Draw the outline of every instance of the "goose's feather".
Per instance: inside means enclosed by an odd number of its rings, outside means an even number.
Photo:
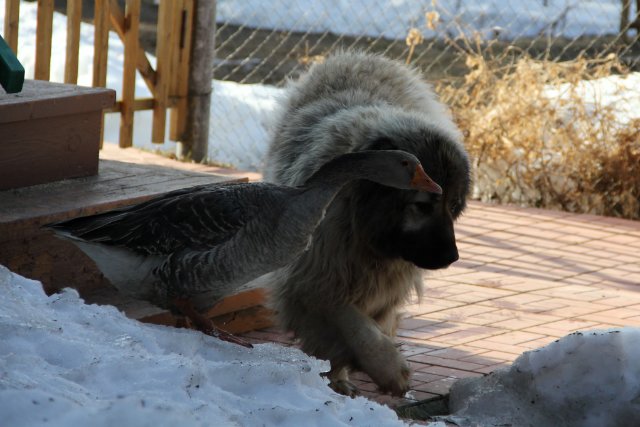
[[[279,186],[265,183],[225,183],[200,186],[177,190],[143,203],[91,216],[78,218],[50,225],[50,227],[69,237],[111,246],[121,246],[141,254],[161,254],[165,255],[187,248],[193,250],[205,250],[228,241],[241,229],[257,217],[264,215],[266,209],[276,213],[282,210],[286,199],[296,192],[295,188]]]

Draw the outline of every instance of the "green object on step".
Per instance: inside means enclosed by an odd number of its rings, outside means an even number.
[[[0,35],[0,83],[7,93],[16,93],[21,91],[23,86],[25,72],[24,68],[14,53],[7,44],[4,39]]]

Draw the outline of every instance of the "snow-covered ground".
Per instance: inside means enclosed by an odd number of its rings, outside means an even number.
[[[573,87],[566,83],[548,88],[544,94],[548,99],[555,99],[565,101],[571,100],[573,95],[583,100],[586,112],[596,115],[602,111],[611,109],[615,114],[616,123],[620,126],[625,126],[632,120],[640,117],[640,73],[635,72],[624,76],[614,75],[588,81],[581,81]],[[571,121],[570,117],[563,118],[567,123]]]
[[[212,338],[195,331],[143,324],[127,318],[113,307],[84,304],[75,291],[69,289],[46,297],[39,282],[23,278],[0,265],[0,425],[16,427],[51,426],[220,426],[369,426],[380,427],[405,425],[393,411],[361,397],[352,399],[333,393],[319,373],[328,370],[328,364],[309,357],[297,350],[273,344],[261,344],[249,349]],[[577,332],[519,357],[511,367],[481,378],[469,378],[454,384],[450,398],[451,415],[441,418],[464,426],[495,427],[500,426],[609,427],[636,426],[640,416],[640,328],[625,328],[617,330]],[[430,427],[445,427],[441,421],[430,423]]]
[[[87,426],[174,427],[223,426],[355,426],[388,427],[405,425],[391,409],[361,397],[352,399],[334,393],[319,373],[328,370],[328,364],[309,357],[298,350],[271,344],[261,344],[249,349],[212,338],[195,331],[145,324],[129,319],[113,307],[83,304],[76,291],[69,289],[49,297],[44,294],[40,283],[15,274],[0,265],[0,425],[8,427],[58,426],[62,427]]]

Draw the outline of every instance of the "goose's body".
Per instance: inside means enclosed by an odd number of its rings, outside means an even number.
[[[442,191],[423,171],[418,160],[412,154],[392,150],[351,153],[338,157],[323,166],[299,188],[266,183],[229,183],[206,185],[175,191],[144,203],[95,215],[77,218],[49,225],[58,235],[69,239],[94,260],[105,276],[122,292],[165,308],[185,310],[177,301],[188,301],[197,313],[209,308],[243,284],[262,275],[285,266],[302,253],[308,246],[313,232],[322,219],[326,209],[340,189],[349,181],[362,178],[399,188],[436,192]]]
[[[78,218],[51,226],[62,236],[68,237],[94,261],[105,275],[119,290],[137,298],[148,300],[163,308],[170,308],[172,297],[202,297],[194,299],[197,309],[204,310],[245,282],[287,264],[291,254],[303,252],[309,238],[307,230],[312,230],[321,219],[322,213],[323,196],[316,203],[308,204],[309,194],[304,188],[286,187],[262,183],[226,183],[194,187],[172,192],[146,203],[93,216]]]

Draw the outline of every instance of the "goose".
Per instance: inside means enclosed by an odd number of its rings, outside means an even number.
[[[372,150],[343,154],[325,163],[300,186],[294,187],[261,182],[247,183],[216,183],[177,190],[138,204],[109,211],[44,225],[59,237],[70,240],[95,262],[100,271],[123,294],[146,301],[187,317],[200,331],[223,340],[251,347],[249,343],[214,326],[202,313],[243,284],[287,265],[308,248],[313,232],[322,219],[326,209],[343,186],[353,180],[364,179],[395,188],[441,194],[443,189],[425,173],[419,161],[414,155],[398,150]]]

